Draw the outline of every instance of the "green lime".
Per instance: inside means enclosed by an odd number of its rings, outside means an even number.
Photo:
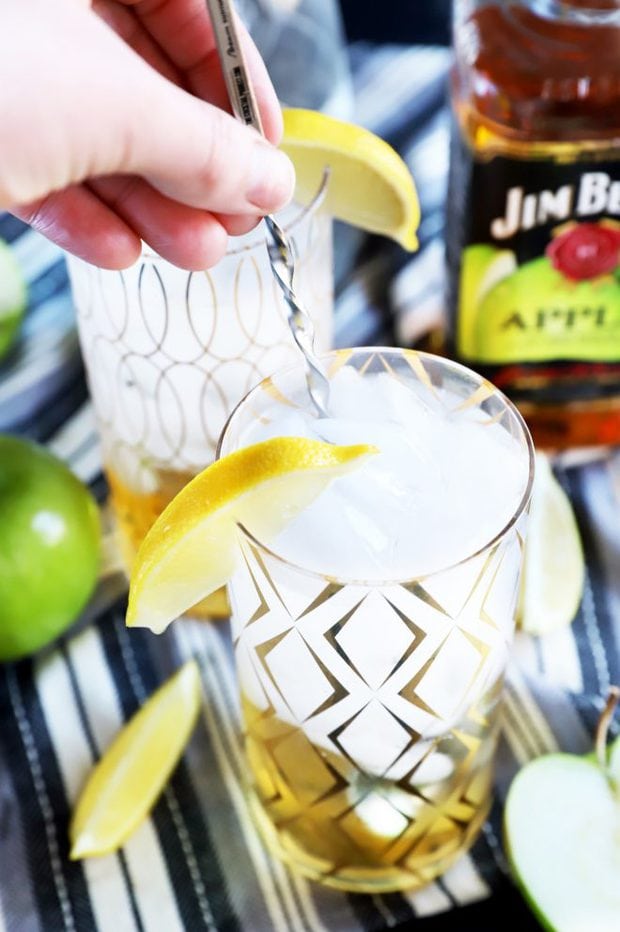
[[[24,277],[18,264],[9,246],[4,241],[0,239],[0,360],[8,353],[17,336],[27,303],[27,292]]]
[[[53,640],[75,620],[85,605],[97,580],[99,561],[100,528],[97,506],[91,494],[64,464],[38,445],[7,435],[0,436],[0,661],[12,660],[30,654]]]

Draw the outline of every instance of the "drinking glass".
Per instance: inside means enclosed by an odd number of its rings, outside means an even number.
[[[298,360],[298,352],[290,333],[284,301],[271,270],[261,227],[232,241],[228,252],[214,268],[199,272],[183,272],[146,248],[133,266],[123,271],[104,271],[74,257],[67,256],[83,357],[101,440],[104,467],[110,488],[112,509],[119,532],[119,544],[126,566],[130,567],[138,545],[157,516],[180,489],[214,458],[217,440],[232,409],[251,387],[281,366]],[[279,217],[292,240],[296,263],[296,289],[314,319],[318,348],[329,349],[332,337],[333,284],[331,218],[320,210],[320,195],[309,208],[293,207]],[[212,613],[227,613],[224,600],[211,601]]]
[[[503,675],[511,642],[533,468],[533,449],[527,428],[514,406],[486,380],[452,361],[412,351],[373,348],[340,351],[329,356],[330,378],[345,363],[366,377],[381,371],[420,392],[420,385],[442,404],[449,404],[452,418],[475,418],[513,436],[524,493],[510,519],[482,549],[430,575],[394,581],[387,566],[383,582],[343,579],[294,564],[239,526],[242,559],[228,586],[245,737],[250,803],[269,847],[280,857],[307,876],[339,889],[375,892],[421,887],[439,875],[472,843],[489,812]],[[298,365],[274,376],[256,387],[234,411],[221,439],[220,456],[233,452],[254,420],[274,421],[274,398],[290,408],[308,408],[304,369]],[[447,467],[460,469],[456,458]]]

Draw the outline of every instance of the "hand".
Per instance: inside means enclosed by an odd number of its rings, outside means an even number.
[[[105,268],[125,268],[138,258],[141,239],[170,261],[189,270],[213,266],[226,251],[227,237],[251,230],[261,216],[281,207],[291,198],[295,175],[290,161],[274,147],[281,135],[281,112],[261,58],[244,29],[242,39],[268,142],[232,117],[204,0],[94,0],[91,10],[87,0],[22,0],[0,4],[0,204],[67,250]]]

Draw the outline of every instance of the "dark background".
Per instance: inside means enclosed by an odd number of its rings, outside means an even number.
[[[347,36],[350,41],[363,40],[378,42],[449,44],[449,31],[451,0],[340,0]]]

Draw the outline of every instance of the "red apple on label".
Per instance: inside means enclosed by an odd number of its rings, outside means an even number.
[[[620,264],[620,230],[596,223],[579,223],[554,238],[547,247],[546,253],[553,267],[569,279],[576,281],[586,280],[613,273]]]

